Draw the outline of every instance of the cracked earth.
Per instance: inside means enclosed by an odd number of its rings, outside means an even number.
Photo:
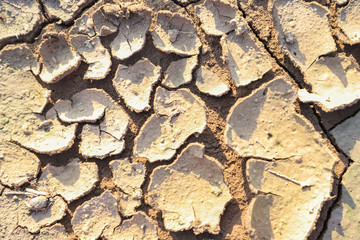
[[[68,0],[1,0],[0,8],[0,239],[78,239],[219,240],[274,239],[287,240],[318,239],[323,240],[356,239],[360,232],[359,198],[360,184],[360,115],[360,1],[351,0]]]

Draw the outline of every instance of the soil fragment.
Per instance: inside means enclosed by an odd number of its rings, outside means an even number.
[[[254,35],[246,24],[244,20],[241,20],[243,29],[241,35],[236,32],[231,32],[230,34],[226,35],[221,38],[221,43],[223,54],[226,60],[227,66],[231,76],[235,83],[237,87],[246,85],[261,78],[266,73],[271,70],[272,67],[270,57],[264,48]]]
[[[118,205],[117,200],[108,190],[98,197],[95,197],[88,201],[87,201],[77,208],[75,212],[71,222],[73,227],[74,233],[82,240],[94,240],[103,237],[107,238],[113,234],[114,228],[120,224],[121,218],[118,212]]]
[[[159,239],[158,236],[157,232],[156,223],[154,222],[142,212],[139,212],[130,219],[126,220],[119,226],[115,228],[113,235],[109,238],[111,240],[123,239],[146,240],[155,240]]]
[[[42,69],[39,76],[44,83],[54,83],[59,81],[66,76],[77,69],[81,62],[81,57],[77,52],[73,50],[69,43],[67,42],[65,34],[63,33],[48,32],[43,35],[43,40],[40,45],[39,49],[39,53],[41,58]]]
[[[183,56],[187,56],[194,55],[198,54],[201,43],[193,23],[192,20],[184,15],[176,13],[172,13],[168,11],[160,11],[157,13],[156,26],[152,33],[153,40],[156,47],[162,51],[169,53],[175,53]]]
[[[331,33],[329,17],[329,11],[318,3],[314,2],[309,3],[299,0],[290,1],[284,0],[276,0],[274,4],[273,15],[276,28],[278,32],[278,42],[294,62],[304,70],[309,67],[318,57],[336,50],[336,46]]]
[[[79,162],[79,159],[73,159],[65,166],[56,166],[50,165],[46,166],[38,181],[39,186],[43,187],[53,196],[57,195],[61,195],[67,202],[73,201],[85,195],[95,188],[95,185],[98,181],[98,168],[95,163],[87,162]]]
[[[69,37],[71,43],[84,59],[89,66],[84,76],[84,79],[90,79],[97,80],[104,79],[109,72],[112,63],[110,54],[106,48],[101,44],[99,37],[91,38],[85,35],[73,35]]]
[[[119,65],[116,74],[115,78],[113,80],[113,84],[117,92],[124,100],[127,106],[132,110],[136,112],[146,111],[150,109],[150,95],[152,91],[153,85],[159,80],[160,76],[161,67],[153,65],[149,60],[145,58],[139,61],[133,65],[129,67],[123,65]]]
[[[347,5],[343,8],[340,11],[340,19],[339,23],[340,27],[343,31],[347,37],[349,42],[352,44],[355,44],[360,42],[360,27],[359,29],[360,21],[360,17],[359,13],[360,9],[360,2],[355,0],[350,0],[348,5]]]
[[[156,90],[154,106],[155,112],[146,122],[142,127],[139,134],[135,140],[134,152],[133,153],[135,157],[142,157],[146,158],[151,162],[170,159],[175,153],[178,148],[182,145],[189,136],[195,133],[200,133],[205,129],[207,117],[207,110],[203,101],[186,89],[182,89],[175,91],[169,91],[160,87]]]
[[[164,221],[165,228],[170,231],[179,231],[193,229],[196,235],[205,231],[217,235],[220,231],[219,221],[225,207],[232,197],[229,189],[224,181],[222,165],[215,159],[204,154],[204,146],[197,143],[193,143],[188,145],[174,162],[168,166],[163,166],[155,168],[152,174],[148,190],[148,196],[146,200],[154,209],[161,210]]]
[[[326,142],[305,117],[295,112],[296,88],[282,79],[276,79],[260,88],[248,97],[239,100],[232,108],[227,118],[227,123],[225,131],[225,143],[236,151],[243,157],[256,157],[268,159],[268,161],[255,159],[248,160],[246,172],[250,188],[257,196],[250,202],[248,226],[253,229],[257,238],[262,239],[307,239],[308,234],[313,231],[315,225],[319,219],[325,201],[331,197],[334,181],[334,175],[332,169],[340,161],[328,142]]]
[[[143,194],[141,187],[145,179],[145,172],[146,170],[144,165],[140,163],[131,163],[126,159],[121,159],[119,160],[115,160],[110,162],[110,167],[111,167],[114,179],[113,178],[114,183],[124,192],[121,194],[120,207],[121,211],[125,217],[131,216],[136,213],[135,208],[141,205],[141,201]]]
[[[189,83],[192,79],[192,73],[197,64],[197,60],[198,56],[196,55],[188,58],[184,58],[170,63],[169,67],[166,69],[165,74],[164,80],[162,82],[163,85],[170,88],[177,88],[181,86],[182,85]]]
[[[230,89],[228,85],[215,73],[202,66],[202,67],[197,70],[196,73],[196,85],[201,92],[214,96],[219,97],[227,93]]]
[[[144,47],[147,33],[151,23],[152,15],[151,10],[147,8],[137,5],[127,8],[129,14],[122,17],[120,21],[119,33],[118,34],[111,44],[111,51],[112,55],[118,59],[123,60],[128,58],[135,53],[140,51]]]
[[[51,20],[55,20],[59,19],[65,24],[70,24],[75,18],[78,13],[85,7],[93,2],[95,0],[60,0],[56,1],[50,0],[41,0],[44,6],[44,8],[47,14]]]
[[[326,111],[331,111],[344,107],[353,103],[360,98],[360,70],[352,57],[347,57],[343,55],[333,57],[327,56],[321,58],[305,71],[304,80],[313,88],[310,94],[304,89],[299,90],[298,94],[301,101],[306,102],[316,102],[321,104],[322,108]]]
[[[39,234],[36,236],[35,236],[34,240],[47,240],[51,239],[66,240],[71,240],[71,238],[66,232],[64,226],[58,223],[50,227],[46,227],[41,229]]]

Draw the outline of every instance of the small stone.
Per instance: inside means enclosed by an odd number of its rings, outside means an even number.
[[[42,211],[46,209],[48,205],[49,201],[48,202],[48,197],[44,196],[37,196],[32,198],[28,201],[27,202],[27,206],[28,206],[30,210],[35,211]]]

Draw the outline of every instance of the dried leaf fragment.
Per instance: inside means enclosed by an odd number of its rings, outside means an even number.
[[[163,85],[170,88],[177,88],[182,85],[190,82],[192,78],[192,73],[197,64],[197,55],[188,58],[184,58],[170,63],[169,67],[166,69],[165,74],[164,80],[162,82]]]
[[[91,200],[87,201],[77,208],[71,221],[73,228],[75,234],[82,240],[94,240],[102,236],[107,238],[112,235],[115,227],[120,224],[121,218],[117,210],[118,206],[117,200],[108,190],[101,195],[97,197],[92,198]]]
[[[147,33],[150,26],[152,17],[151,10],[147,8],[135,5],[126,9],[130,14],[123,16],[120,20],[120,25],[118,34],[115,38],[111,44],[111,51],[112,55],[118,59],[123,60],[128,58],[135,53],[140,51],[144,47]]]
[[[153,85],[159,80],[160,76],[161,67],[153,65],[149,60],[145,58],[139,61],[133,65],[129,67],[123,65],[119,65],[114,79],[113,80],[113,84],[117,92],[124,100],[127,106],[134,111],[139,112],[144,111],[150,109],[149,100],[150,102],[150,95],[152,91]]]
[[[156,92],[155,97],[155,113],[146,122],[142,127],[139,134],[135,140],[135,145],[133,153],[135,157],[145,157],[151,162],[170,159],[189,136],[195,133],[200,133],[205,129],[207,117],[207,111],[203,101],[186,89],[182,89],[175,91],[169,91],[163,88],[159,87]]]
[[[46,166],[43,172],[38,180],[38,184],[43,187],[53,196],[57,195],[61,195],[67,202],[71,202],[85,195],[95,188],[95,185],[98,181],[98,168],[95,163],[87,162],[82,163],[77,159],[73,159],[65,166],[56,166],[50,165]]]
[[[66,76],[77,69],[81,62],[81,58],[79,54],[72,49],[70,45],[67,41],[63,32],[59,34],[54,32],[49,32],[43,35],[43,40],[40,45],[39,50],[40,58],[41,56],[42,69],[39,76],[45,83],[54,83],[59,81]]]
[[[166,166],[157,167],[153,171],[148,189],[148,196],[146,200],[153,208],[161,210],[164,221],[165,228],[170,231],[178,231],[187,230],[192,228],[196,235],[205,231],[217,235],[220,231],[219,221],[225,207],[232,197],[229,189],[224,181],[222,165],[215,159],[204,154],[204,146],[197,143],[192,143],[183,151],[173,164]]]
[[[199,48],[201,44],[192,20],[184,15],[176,13],[172,13],[168,11],[160,11],[157,13],[156,26],[152,33],[153,40],[156,47],[162,51],[169,53],[175,53],[180,55],[185,56],[195,55],[199,53]]]

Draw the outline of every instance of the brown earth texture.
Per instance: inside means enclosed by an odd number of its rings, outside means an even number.
[[[360,104],[360,1],[353,0],[57,0],[0,0],[0,239],[19,239],[40,240],[53,239],[200,240],[224,240],[269,239],[288,240],[319,239],[324,240],[357,239],[360,233]]]

